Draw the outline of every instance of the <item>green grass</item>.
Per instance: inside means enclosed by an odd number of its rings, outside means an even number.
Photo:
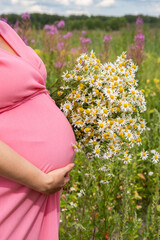
[[[154,164],[151,160],[151,155],[145,161],[140,158],[140,153],[143,149],[149,151],[154,149],[160,153],[160,54],[160,29],[151,29],[145,24],[144,29],[145,41],[144,60],[139,67],[136,77],[139,81],[138,89],[144,89],[147,105],[147,111],[141,115],[147,122],[147,128],[143,134],[142,139],[142,146],[133,149],[133,153],[134,157],[131,163],[125,165],[118,159],[111,163],[106,161],[105,163],[99,159],[95,161],[88,160],[83,153],[76,153],[75,166],[70,174],[71,180],[64,188],[61,199],[61,210],[60,237],[61,240],[89,240],[93,239],[98,240],[108,239],[113,240],[152,240],[160,239],[160,201],[159,197],[160,191],[160,178],[160,163]],[[56,94],[63,82],[61,76],[64,70],[72,69],[79,54],[70,53],[70,49],[74,47],[78,48],[80,45],[79,37],[81,32],[77,31],[73,31],[73,36],[67,40],[65,50],[58,53],[47,51],[48,46],[44,41],[46,37],[43,32],[39,32],[39,43],[31,46],[34,48],[44,49],[40,55],[47,69],[47,79],[46,86],[50,91],[51,95],[56,101],[59,107],[62,99]],[[127,51],[130,45],[134,43],[135,27],[130,28],[129,26],[119,31],[114,32],[92,31],[88,31],[86,36],[92,40],[92,44],[88,46],[88,51],[93,49],[99,58],[103,57],[103,61],[105,61],[105,55],[103,47],[103,39],[105,34],[111,35],[113,40],[110,46],[110,50],[109,61],[114,61],[123,51]],[[63,69],[56,69],[54,63],[59,60],[65,61],[66,65]],[[109,164],[110,168],[108,172],[97,170],[105,164]],[[80,197],[78,195],[80,190],[84,190],[85,194]],[[103,179],[110,181],[105,184],[99,182]],[[151,177],[148,172],[154,172]],[[71,186],[76,189],[71,191]],[[56,45],[54,41],[50,44]],[[90,176],[85,175],[87,172]],[[74,208],[71,203],[75,204]]]

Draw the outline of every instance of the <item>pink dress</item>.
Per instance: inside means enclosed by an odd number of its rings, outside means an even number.
[[[52,170],[66,166],[69,163],[74,161],[75,153],[71,143],[75,143],[75,136],[68,120],[50,96],[48,91],[45,86],[47,74],[45,66],[41,59],[30,46],[27,46],[13,28],[6,22],[0,20],[0,34],[8,44],[19,56],[15,55],[0,48],[0,140],[7,144],[18,153],[29,161],[41,170],[46,173]],[[33,190],[23,185],[0,176],[0,240],[59,240],[60,200],[61,190],[51,195],[46,195]]]

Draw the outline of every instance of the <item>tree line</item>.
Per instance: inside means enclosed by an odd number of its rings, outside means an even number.
[[[100,16],[102,15],[92,16],[94,15],[88,16],[83,14],[81,15],[77,15],[63,16],[54,14],[52,15],[44,13],[31,13],[30,15],[30,19],[33,25],[37,28],[42,28],[47,24],[51,25],[56,23],[61,20],[64,20],[66,25],[65,29],[69,31],[77,29],[78,30],[84,30],[82,29],[89,30],[99,29],[106,30],[118,30],[121,28],[125,27],[129,24],[135,24],[137,17],[139,16],[143,18],[143,22],[150,25],[152,28],[152,26],[156,27],[160,27],[160,17],[147,16],[143,15],[126,15],[121,17],[107,16]],[[11,13],[12,14],[1,14],[1,18],[7,18],[9,23],[15,24],[17,20],[21,21],[21,13],[20,15]]]

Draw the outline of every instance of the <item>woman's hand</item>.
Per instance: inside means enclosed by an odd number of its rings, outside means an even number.
[[[73,163],[71,163],[66,166],[62,168],[56,169],[46,174],[45,179],[45,185],[44,189],[40,191],[42,193],[48,195],[50,195],[62,189],[61,188],[67,183],[70,179],[69,172],[71,171],[75,164]]]

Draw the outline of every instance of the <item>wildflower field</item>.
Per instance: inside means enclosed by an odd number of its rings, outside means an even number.
[[[62,240],[101,240],[105,239],[116,240],[131,240],[135,239],[152,240],[160,239],[160,29],[156,28],[150,28],[147,24],[143,24],[143,20],[139,17],[134,25],[129,25],[119,31],[114,31],[108,32],[100,30],[86,31],[85,26],[83,31],[75,30],[69,33],[65,29],[65,23],[63,20],[51,26],[45,25],[44,29],[37,30],[33,28],[30,20],[24,17],[21,26],[16,26],[21,36],[26,43],[31,46],[42,59],[47,69],[47,79],[46,86],[49,91],[51,96],[56,102],[57,106],[61,107],[65,102],[66,97],[65,92],[67,75],[74,69],[76,75],[76,59],[81,60],[80,65],[84,59],[77,59],[81,56],[86,60],[91,52],[97,67],[101,62],[107,69],[107,73],[114,76],[113,97],[116,91],[124,92],[126,87],[131,94],[127,101],[134,105],[136,101],[140,100],[143,111],[139,111],[139,115],[134,115],[134,121],[127,119],[125,125],[121,125],[123,120],[117,113],[116,118],[120,125],[119,130],[123,145],[121,147],[120,154],[116,155],[116,143],[117,139],[114,130],[114,123],[110,121],[110,123],[107,127],[110,134],[104,136],[109,142],[102,157],[98,153],[98,143],[92,139],[85,137],[86,147],[89,141],[94,145],[96,151],[91,151],[89,157],[85,152],[78,150],[75,159],[75,166],[70,173],[70,181],[63,189],[61,200],[61,216],[59,238]],[[113,69],[118,56],[120,59],[117,65],[120,72],[125,71],[127,59],[132,59],[131,68],[125,76],[128,79],[123,87],[118,85],[123,85],[122,81],[115,84],[118,78],[115,77]],[[71,91],[73,97],[75,93],[75,98],[79,98],[78,85]],[[101,128],[107,123],[101,121],[99,124],[99,136],[103,133]],[[129,82],[134,79],[137,84],[133,86]],[[77,130],[76,138],[80,138],[81,132]],[[72,116],[69,123],[73,123],[74,117]],[[82,91],[85,91],[84,85],[81,83]],[[94,129],[89,134],[93,138]],[[72,79],[69,79],[68,85],[72,83]],[[107,107],[106,112],[113,111]],[[103,79],[97,87],[103,84]],[[127,139],[124,144],[123,136]],[[133,71],[135,71],[135,75],[132,79]],[[87,116],[87,110],[83,116]],[[94,94],[98,94],[100,89]],[[91,109],[91,102],[89,106]],[[81,147],[76,146],[77,149]]]

